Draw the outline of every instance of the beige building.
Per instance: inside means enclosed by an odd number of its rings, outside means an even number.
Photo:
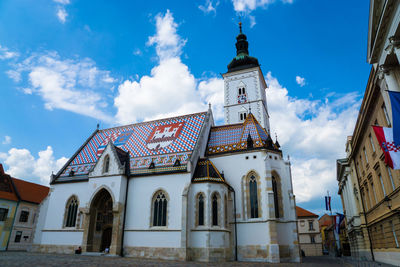
[[[14,178],[11,178],[18,194],[19,200],[17,207],[16,214],[9,241],[7,250],[30,250],[33,242],[35,230],[39,213],[40,204],[47,196],[49,191],[49,187],[44,186]]]
[[[357,177],[354,164],[355,163],[347,158],[337,160],[337,178],[339,187],[338,194],[340,195],[343,207],[343,212],[345,216],[345,229],[350,247],[351,255],[354,259],[363,260],[372,260],[368,231],[366,226],[360,194],[360,189],[358,185]],[[348,137],[346,144],[346,151],[348,157],[351,153],[351,137]]]
[[[304,252],[305,256],[318,256],[322,255],[322,241],[321,236],[318,219],[319,216],[304,209],[300,207],[296,206],[297,219],[298,227],[298,235],[299,237],[300,249]]]

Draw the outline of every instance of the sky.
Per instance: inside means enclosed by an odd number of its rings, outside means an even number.
[[[258,58],[268,86],[266,90],[272,136],[277,135],[285,157],[290,156],[294,190],[298,205],[320,215],[324,214],[324,197],[328,190],[333,197],[333,211],[342,211],[336,179],[336,159],[345,157],[345,143],[348,135],[352,135],[359,108],[366,86],[370,68],[366,61],[369,2],[360,0],[228,0],[154,1],[4,0],[0,2],[0,115],[0,161],[7,172],[17,178],[48,185],[51,173],[56,173],[99,125],[104,128],[147,120],[204,111],[212,104],[213,114],[217,124],[223,124],[223,82],[221,74],[227,72],[227,65],[236,54],[235,45],[239,21],[243,22],[243,31],[248,37],[250,55]]]

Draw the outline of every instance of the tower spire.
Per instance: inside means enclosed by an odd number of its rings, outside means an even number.
[[[239,25],[240,33],[242,33],[242,22],[240,20]]]

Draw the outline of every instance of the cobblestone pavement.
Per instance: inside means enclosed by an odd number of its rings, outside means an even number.
[[[214,263],[182,262],[174,261],[148,260],[132,258],[127,258],[103,256],[66,255],[56,254],[45,254],[22,252],[0,252],[0,267],[7,266],[23,267],[27,266],[32,267],[46,266],[62,267],[66,266],[71,267],[79,266],[88,267],[97,267],[142,266],[225,266],[306,266],[339,266],[344,267],[357,266],[369,267],[384,266],[376,263],[364,263],[347,261],[341,258],[333,258],[328,256],[322,257],[306,257],[302,263],[292,263],[270,264],[261,263],[239,262]]]

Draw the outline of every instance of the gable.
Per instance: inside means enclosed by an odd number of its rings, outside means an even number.
[[[129,125],[106,129],[95,132],[60,172],[56,175],[55,180],[69,180],[81,177],[87,177],[88,173],[93,169],[100,156],[110,140],[117,148],[129,153],[129,166],[131,175],[139,175],[153,173],[156,171],[184,171],[194,149],[198,139],[207,114],[207,112],[193,114]],[[156,170],[148,168],[153,161]],[[181,166],[173,166],[177,158]]]

